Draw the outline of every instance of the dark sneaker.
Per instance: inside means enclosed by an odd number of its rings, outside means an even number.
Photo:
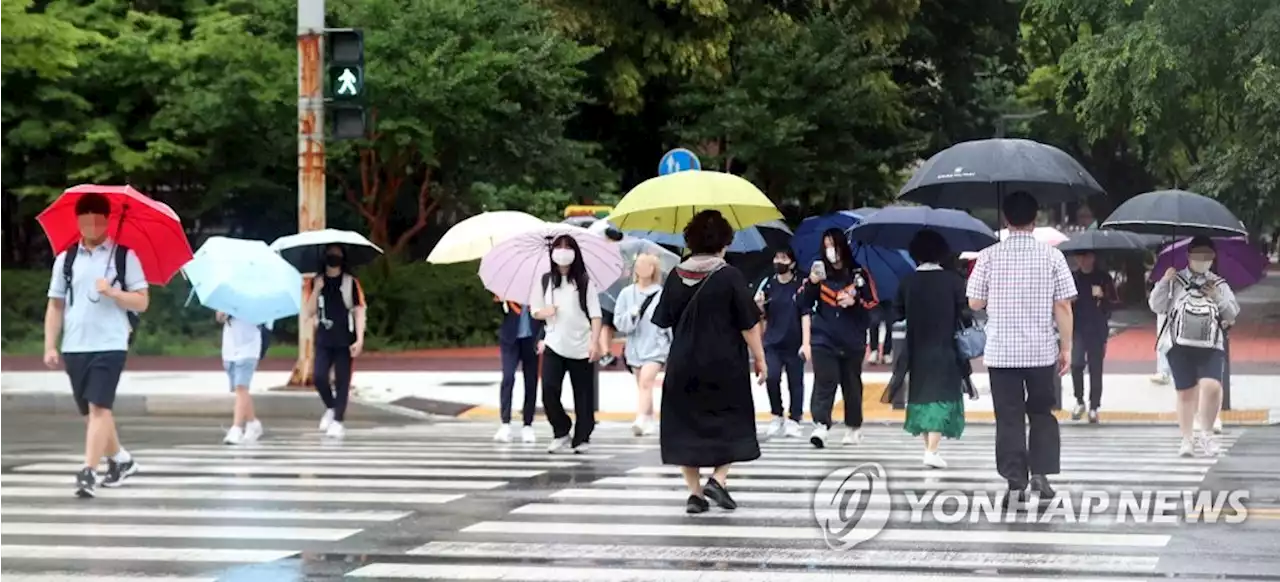
[[[686,504],[686,514],[698,514],[703,513],[709,510],[709,504],[707,500],[703,498],[694,495],[690,495]]]
[[[1014,510],[1022,508],[1025,504],[1027,500],[1027,492],[1023,489],[1010,488],[1002,501],[1002,509],[1008,509],[1012,507]]]
[[[85,467],[76,476],[76,495],[81,498],[94,498],[96,495],[96,477],[92,469]]]
[[[1088,422],[1091,424],[1095,424],[1099,423],[1099,411],[1096,409],[1091,409],[1088,413]]]
[[[1056,496],[1056,492],[1050,484],[1046,476],[1042,475],[1033,475],[1029,484],[1029,491],[1039,493],[1040,503],[1048,503]]]
[[[720,507],[727,510],[733,510],[737,508],[737,504],[730,496],[727,490],[717,481],[713,478],[709,478],[703,490],[703,495],[713,501]]]
[[[138,469],[136,462],[132,459],[126,462],[118,463],[112,459],[108,459],[108,471],[101,484],[106,487],[118,487],[122,485],[125,479],[137,473]]]

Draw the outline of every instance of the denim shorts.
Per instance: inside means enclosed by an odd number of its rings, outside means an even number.
[[[224,361],[224,368],[227,372],[230,385],[230,390],[234,391],[237,386],[249,387],[258,363],[258,359],[245,359],[234,361]]]

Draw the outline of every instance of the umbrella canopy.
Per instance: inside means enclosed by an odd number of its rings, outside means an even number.
[[[817,216],[812,216],[804,219],[797,228],[791,242],[791,246],[800,264],[807,265],[820,258],[823,234],[830,229],[845,231],[857,224],[863,219],[863,215],[848,210]]]
[[[781,244],[792,236],[790,228],[780,220],[774,220],[736,231],[734,237],[726,251],[732,253],[747,253],[763,251],[773,246]],[[658,231],[626,231],[626,235],[651,241],[660,245],[675,248],[685,248],[684,234],[670,233]]]
[[[869,271],[876,284],[877,294],[881,301],[891,301],[895,298],[902,278],[915,271],[917,265],[905,251],[856,243],[851,243],[854,259]]]
[[[618,244],[582,228],[558,224],[549,224],[540,229],[520,233],[500,243],[481,260],[479,274],[485,287],[500,299],[528,304],[541,287],[542,277],[551,270],[550,246],[555,239],[563,235],[571,236],[577,242],[590,279],[599,287],[604,288],[617,281],[623,273],[623,259]]]
[[[456,224],[446,232],[428,256],[427,262],[437,264],[448,264],[479,260],[498,243],[513,235],[545,226],[546,222],[534,216],[519,211],[492,211],[470,217]]]
[[[321,272],[324,268],[324,255],[326,247],[336,244],[343,247],[348,268],[354,268],[371,262],[382,254],[382,250],[359,233],[333,229],[303,232],[279,238],[271,244],[270,248],[281,254],[282,257],[301,272],[306,273]]]
[[[1224,278],[1235,292],[1260,282],[1266,275],[1269,259],[1244,237],[1214,240],[1216,258],[1212,271]],[[1183,269],[1188,267],[1188,247],[1191,239],[1188,238],[1168,246],[1161,251],[1151,272],[1151,278],[1153,282],[1159,279],[1168,268]]]
[[[886,208],[872,215],[846,232],[851,241],[894,249],[907,249],[917,232],[926,229],[934,230],[943,236],[952,252],[978,251],[999,241],[996,234],[980,220],[962,211],[947,209],[936,209],[920,206],[903,206]]]
[[[1154,244],[1159,244],[1143,236],[1119,230],[1103,230],[1091,229],[1076,233],[1066,241],[1059,244],[1058,249],[1064,253],[1103,252],[1122,252],[1126,251],[1141,252]]]
[[[169,206],[146,196],[129,186],[80,185],[67,190],[51,205],[39,214],[37,220],[46,234],[55,254],[63,251],[81,239],[75,208],[76,203],[82,195],[89,193],[102,194],[111,203],[111,210],[108,220],[108,236],[118,244],[133,250],[139,259],[148,282],[163,286],[192,258],[193,254],[179,217]]]
[[[919,168],[898,194],[900,199],[935,207],[960,208],[998,208],[1004,193],[1022,190],[1029,192],[1043,205],[1057,204],[1076,201],[1105,192],[1092,176],[1072,157],[1056,147],[1025,139],[988,139],[959,143],[934,155]]]
[[[781,219],[782,215],[764,193],[743,178],[728,173],[689,170],[652,178],[636,186],[616,205],[608,220],[624,231],[655,231],[667,233],[682,233],[685,226],[694,215],[703,210],[719,210],[735,230],[740,230],[766,222]]]
[[[647,240],[631,237],[627,237],[616,243],[623,258],[624,266],[621,276],[611,285],[600,294],[600,302],[603,310],[613,312],[618,295],[624,288],[632,283],[632,275],[636,258],[641,254],[650,254],[658,257],[660,270],[659,277],[659,283],[665,280],[666,274],[680,262],[679,256],[656,243]]]
[[[1038,241],[1052,246],[1056,246],[1068,240],[1068,236],[1055,228],[1051,227],[1036,227],[1032,232],[1032,236]],[[1009,237],[1010,233],[1008,229],[1001,229],[998,233],[999,239],[1003,241]]]
[[[1191,192],[1179,190],[1160,190],[1146,193],[1133,197],[1115,209],[1103,223],[1102,228],[1122,230],[1143,234],[1183,237],[1203,236],[1214,237],[1228,237],[1247,236],[1248,232],[1241,221],[1229,210],[1216,200]]]
[[[193,293],[205,307],[226,313],[235,318],[257,324],[265,324],[281,318],[297,315],[301,307],[302,274],[262,241],[217,237],[212,237],[203,244],[192,260],[181,269],[191,283]]]

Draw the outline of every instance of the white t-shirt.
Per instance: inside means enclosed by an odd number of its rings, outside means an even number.
[[[557,309],[556,314],[546,321],[544,342],[546,347],[562,357],[570,359],[584,359],[588,358],[591,339],[591,318],[601,318],[601,309],[599,301],[599,290],[590,279],[587,284],[587,313],[583,313],[576,284],[566,280],[558,287],[551,286],[549,282],[547,291],[543,293],[541,287],[537,288],[529,304],[536,311],[548,305],[554,305]]]
[[[258,326],[243,320],[229,317],[223,327],[222,350],[222,357],[224,361],[231,361],[256,360],[260,357],[262,336]]]

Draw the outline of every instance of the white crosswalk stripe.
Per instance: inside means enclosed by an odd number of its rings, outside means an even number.
[[[728,484],[741,508],[731,513],[714,507],[703,515],[685,515],[683,503],[688,494],[677,468],[661,465],[655,455],[638,456],[617,471],[564,485],[548,496],[513,506],[503,517],[470,523],[446,539],[436,539],[407,552],[414,560],[387,559],[354,569],[348,577],[457,580],[613,582],[626,580],[719,581],[951,580],[1044,579],[1099,580],[1155,574],[1174,534],[1189,526],[1181,520],[1155,520],[1160,494],[1178,502],[1196,496],[1217,459],[1177,457],[1177,430],[1169,427],[1072,426],[1063,424],[1061,474],[1051,478],[1060,500],[1033,513],[969,514],[952,519],[956,507],[937,504],[916,509],[922,494],[946,491],[996,498],[1008,488],[995,469],[992,426],[972,425],[962,441],[944,441],[941,451],[951,466],[943,471],[921,466],[922,444],[896,426],[864,427],[864,443],[842,446],[836,429],[828,449],[816,450],[804,439],[763,441],[761,459],[733,467]],[[814,517],[813,500],[816,484],[834,470],[869,462],[881,463],[888,475],[888,496],[863,500],[862,519],[885,519],[886,527],[870,540],[847,551],[830,550]],[[628,449],[656,448],[657,438],[620,436],[594,437],[591,450],[626,456]],[[481,435],[486,427],[432,427],[422,429],[423,438]],[[1082,520],[1074,519],[1089,495],[1107,495],[1111,506]],[[1117,510],[1123,492],[1146,504],[1132,513]],[[1219,439],[1226,455],[1241,433],[1235,430]]]

